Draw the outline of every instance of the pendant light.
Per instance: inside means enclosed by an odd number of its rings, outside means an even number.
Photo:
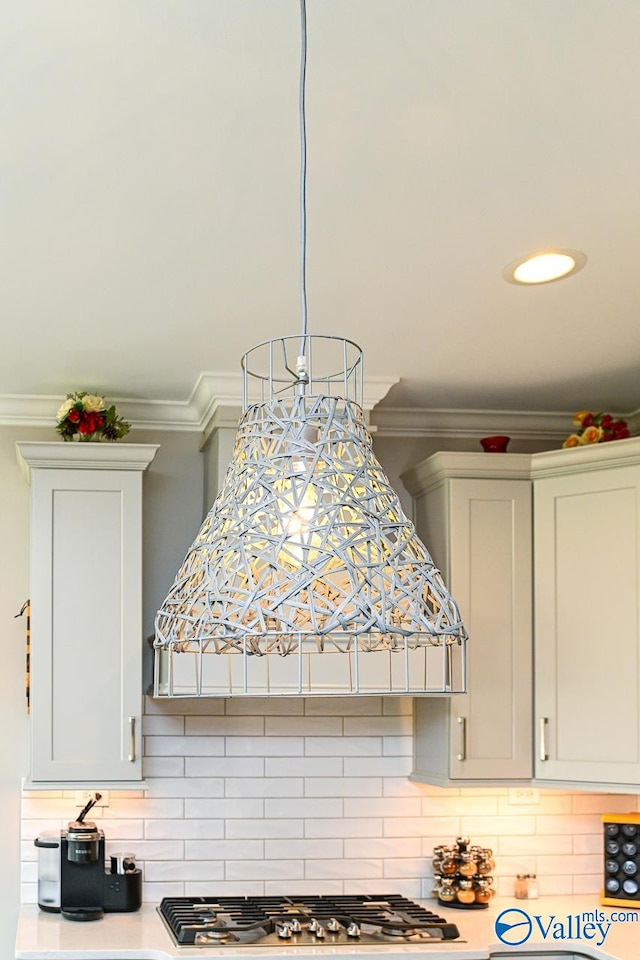
[[[306,291],[306,135],[305,94],[307,33],[305,0],[301,0],[300,130],[301,134],[301,334],[273,339],[254,347],[242,359],[244,413],[239,423],[232,459],[219,493],[155,618],[155,696],[238,696],[369,694],[441,694],[465,691],[466,633],[457,607],[377,459],[362,411],[363,365],[361,348],[343,337],[308,335]]]

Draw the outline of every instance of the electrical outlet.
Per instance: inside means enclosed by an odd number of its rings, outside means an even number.
[[[84,807],[95,795],[97,791],[102,795],[95,805],[95,807],[105,807],[109,806],[109,791],[79,790],[75,794],[75,805],[79,807]]]
[[[531,787],[517,787],[515,788],[510,788],[508,792],[508,802],[512,805],[533,805],[539,803],[539,790]]]

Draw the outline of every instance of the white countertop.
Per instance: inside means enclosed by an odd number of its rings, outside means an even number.
[[[241,957],[280,958],[286,954],[297,957],[356,958],[379,957],[388,960],[409,960],[409,954],[459,960],[485,960],[492,957],[549,957],[592,958],[596,960],[640,960],[640,910],[625,911],[636,918],[635,922],[611,922],[611,916],[622,909],[601,907],[592,896],[566,896],[524,900],[497,898],[487,910],[448,909],[432,901],[420,901],[458,926],[463,940],[452,943],[359,946],[286,947],[276,953],[274,949],[250,945],[243,947],[176,947],[157,912],[155,904],[145,904],[135,913],[106,915],[102,920],[82,923],[64,920],[58,915],[43,912],[35,905],[23,905],[19,918],[15,957],[19,960],[172,960],[176,958]],[[493,924],[501,911],[519,908],[532,918],[532,935],[519,947],[500,943]],[[598,911],[603,923],[604,937],[596,924],[589,925],[582,916],[585,911]],[[515,915],[505,915],[505,921],[523,919]]]

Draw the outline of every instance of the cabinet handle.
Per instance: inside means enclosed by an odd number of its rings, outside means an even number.
[[[130,740],[130,750],[128,758],[129,762],[134,762],[136,758],[136,751],[135,728],[135,717],[131,716],[127,719],[129,720]]]
[[[466,718],[458,715],[457,722],[459,726],[460,733],[459,742],[459,751],[456,758],[458,761],[462,761],[466,760]]]
[[[548,722],[548,717],[541,717],[539,721],[539,758],[542,762],[550,760],[546,748],[546,729]]]

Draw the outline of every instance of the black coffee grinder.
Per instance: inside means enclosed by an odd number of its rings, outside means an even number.
[[[34,842],[41,852],[39,867],[39,904],[42,909],[60,913],[68,920],[87,921],[103,918],[104,912],[125,912],[137,910],[141,904],[141,872],[132,856],[115,856],[111,858],[111,873],[105,873],[105,839],[103,831],[98,829],[94,823],[85,821],[86,815],[102,796],[98,792],[86,805],[76,820],[69,823],[68,828],[57,836],[48,835],[37,838]]]

